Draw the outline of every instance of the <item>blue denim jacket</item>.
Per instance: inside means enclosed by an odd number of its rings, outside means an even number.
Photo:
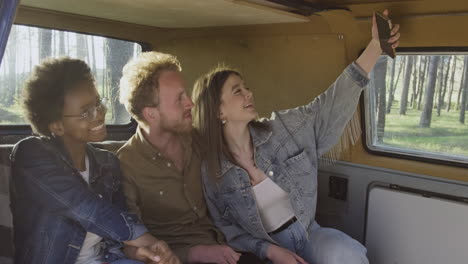
[[[120,182],[121,176],[120,168],[118,159],[109,152],[96,149],[88,144],[87,153],[90,163],[90,184],[88,185],[74,167],[60,140],[34,137],[30,137],[19,142],[14,148],[11,155],[12,165],[12,205],[14,230],[15,264],[47,263],[74,264],[82,246],[87,231],[103,237],[105,261],[111,261],[123,257],[121,250],[121,242],[135,239],[147,231],[135,215],[127,214],[125,199],[123,195]]]
[[[317,198],[317,176],[318,158],[338,141],[346,125],[355,111],[361,93],[368,81],[367,76],[360,67],[353,63],[347,67],[330,88],[307,105],[288,110],[274,112],[270,118],[260,121],[268,124],[269,129],[260,129],[250,125],[249,127],[254,149],[254,155],[256,166],[287,192],[296,216],[305,229],[309,232],[314,224]],[[229,244],[233,247],[243,251],[253,252],[261,258],[265,258],[267,246],[274,242],[264,229],[257,207],[249,177],[245,170],[223,158],[221,166],[221,177],[215,181],[207,173],[206,165],[202,169],[205,195],[210,213],[217,227],[224,233]]]

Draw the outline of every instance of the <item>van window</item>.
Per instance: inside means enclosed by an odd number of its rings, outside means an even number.
[[[376,66],[370,76],[371,82],[365,94],[366,145],[370,150],[386,154],[392,153],[407,155],[420,159],[430,158],[445,162],[454,162],[468,164],[468,122],[466,114],[468,100],[468,53],[458,52],[411,52],[401,53],[393,60],[387,56],[381,56]]]
[[[118,100],[119,82],[123,67],[129,59],[138,55],[142,51],[142,47],[139,43],[71,32],[20,25],[13,25],[11,30],[3,59],[0,66],[0,125],[17,125],[26,124],[20,108],[19,101],[24,83],[35,66],[47,57],[53,57],[68,56],[86,61],[90,67],[96,80],[96,86],[101,96],[109,99],[109,109],[106,115],[106,123],[114,125],[129,124],[130,116]]]

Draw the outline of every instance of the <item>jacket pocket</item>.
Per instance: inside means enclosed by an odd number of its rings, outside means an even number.
[[[299,154],[292,156],[286,159],[283,163],[288,173],[292,176],[308,175],[309,174],[313,171],[313,167],[311,162],[308,156],[306,151],[303,149],[301,150],[300,150]]]
[[[291,180],[292,185],[296,187],[300,195],[307,196],[315,196],[317,189],[317,170],[315,166],[310,159],[307,152],[303,148],[298,154],[288,158],[284,162],[285,171],[289,176]]]

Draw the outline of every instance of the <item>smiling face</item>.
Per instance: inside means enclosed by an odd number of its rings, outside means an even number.
[[[249,88],[246,87],[244,82],[241,77],[235,74],[231,74],[227,79],[224,84],[222,88],[221,94],[220,117],[221,120],[224,120],[228,123],[236,123],[240,122],[244,123],[248,123],[256,118],[258,114],[255,108],[254,100],[253,95]]]
[[[89,142],[98,142],[104,140],[107,134],[105,123],[105,118],[106,108],[100,105],[100,97],[93,83],[87,82],[83,82],[66,93],[64,97],[63,116],[64,116],[61,121],[59,121],[61,128],[59,132],[53,131],[55,134],[59,133],[59,134],[67,145],[76,144],[83,144]],[[95,108],[96,112],[95,118],[90,117],[86,118],[82,117],[83,113],[92,113]]]
[[[180,72],[176,71],[164,71],[159,77],[159,105],[157,108],[159,115],[159,125],[161,129],[176,133],[186,133],[191,131],[192,125],[192,116],[191,111],[193,104],[191,99],[186,92],[183,78]]]

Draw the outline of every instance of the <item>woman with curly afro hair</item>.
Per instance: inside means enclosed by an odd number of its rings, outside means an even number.
[[[66,57],[58,59],[48,59],[36,67],[26,83],[22,100],[25,116],[38,136],[29,137],[17,143],[12,152],[12,208],[14,220],[15,263],[63,263],[67,264],[136,263],[143,261],[158,260],[163,263],[179,263],[165,243],[156,239],[147,233],[147,229],[134,214],[128,214],[120,183],[121,174],[118,160],[112,153],[95,148],[87,143],[103,141],[106,136],[105,116],[106,112],[105,99],[100,97],[96,89],[91,71],[85,62]],[[120,249],[124,244],[128,246],[126,253],[139,261],[126,259]]]

